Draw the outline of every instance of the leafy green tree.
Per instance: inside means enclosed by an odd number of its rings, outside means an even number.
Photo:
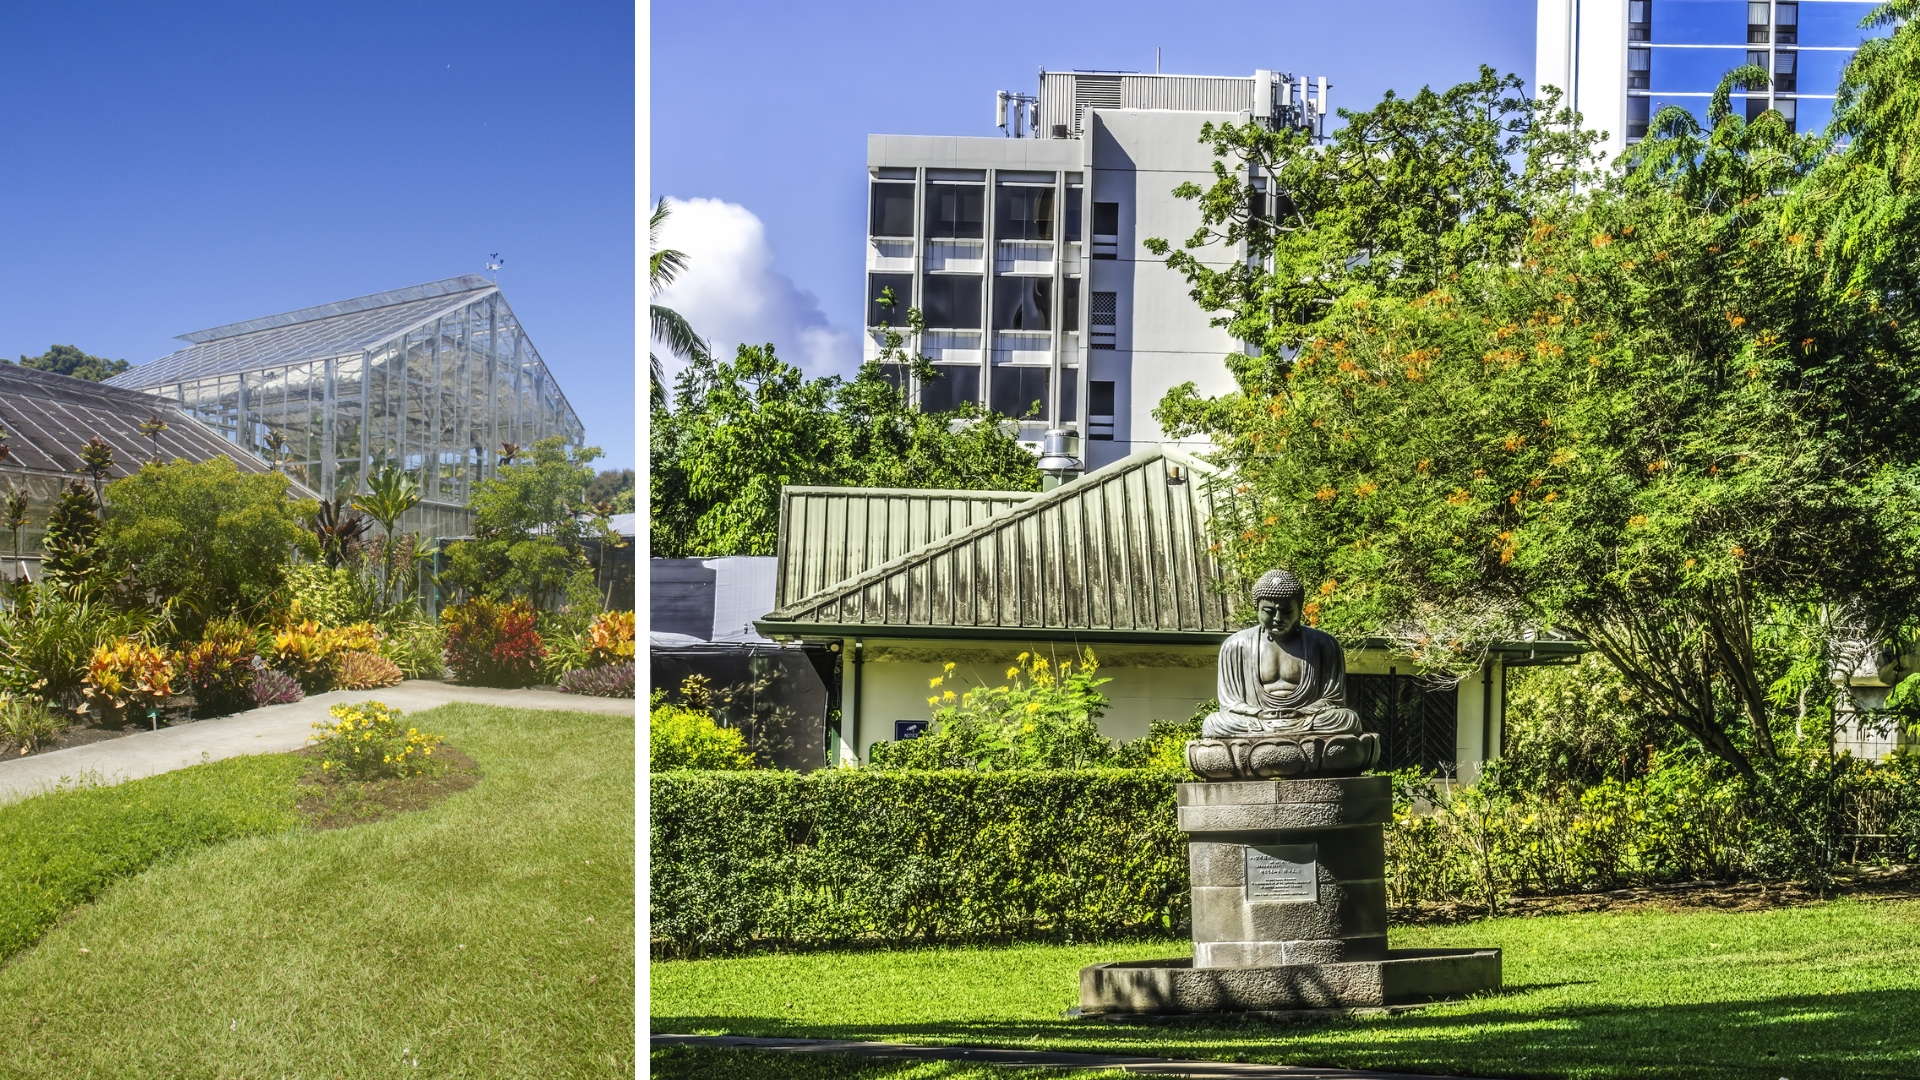
[[[97,382],[105,380],[129,370],[130,366],[124,359],[112,360],[90,355],[71,345],[52,345],[46,353],[33,357],[21,356],[17,365],[27,368]],[[1,359],[0,363],[13,363]]]
[[[99,549],[102,568],[135,598],[149,603],[176,602],[180,628],[191,636],[210,621],[228,615],[257,624],[280,603],[288,569],[297,553],[317,554],[317,544],[302,523],[314,506],[289,498],[290,481],[280,473],[247,474],[225,457],[197,463],[184,461],[143,466],[139,472],[107,485],[115,511],[101,530]]]
[[[1248,244],[1250,268],[1226,278],[1159,244],[1210,311],[1264,348],[1233,363],[1240,390],[1213,400],[1176,387],[1156,413],[1171,433],[1209,435],[1235,477],[1215,532],[1222,550],[1245,571],[1285,564],[1310,583],[1309,621],[1349,637],[1388,633],[1426,664],[1464,672],[1493,640],[1531,627],[1568,629],[1594,644],[1642,703],[1755,784],[1784,758],[1779,732],[1793,730],[1769,687],[1793,665],[1768,628],[1783,604],[1822,606],[1873,638],[1891,634],[1914,617],[1920,473],[1910,432],[1920,428],[1916,383],[1913,261],[1864,262],[1858,252],[1881,246],[1863,226],[1904,190],[1888,178],[1864,192],[1851,159],[1820,134],[1797,136],[1772,112],[1750,123],[1730,110],[1731,87],[1765,79],[1761,69],[1733,71],[1710,103],[1710,130],[1678,108],[1663,111],[1614,177],[1580,185],[1584,135],[1520,101],[1487,105],[1493,80],[1348,117],[1366,131],[1388,117],[1435,166],[1396,173],[1395,201],[1442,207],[1464,187],[1445,162],[1480,162],[1486,186],[1458,214],[1432,213],[1381,243],[1360,243],[1374,221],[1310,211],[1350,154],[1282,144],[1260,166],[1279,178],[1276,226],[1245,225],[1253,195],[1230,169],[1201,198],[1205,228],[1188,242],[1195,249],[1236,236]],[[1230,161],[1277,144],[1261,134],[1215,129],[1208,137]],[[1911,138],[1842,112],[1858,144]]]
[[[520,462],[501,467],[494,478],[476,485],[469,503],[475,512],[473,540],[457,542],[448,549],[450,565],[443,577],[444,582],[493,599],[528,598],[539,608],[549,607],[561,598],[592,593],[591,568],[582,542],[590,536],[609,537],[605,519],[586,504],[585,491],[595,474],[590,464],[601,456],[598,447],[570,449],[556,436],[536,443]],[[577,586],[583,576],[587,584],[584,594]]]
[[[923,413],[911,407],[877,362],[865,365],[854,379],[808,378],[766,346],[741,346],[732,363],[696,359],[679,377],[672,411],[657,407],[653,415],[650,475],[653,555],[662,557],[772,554],[776,538],[780,490],[786,485],[821,485],[1033,490],[1040,485],[1034,457],[975,406],[955,413]]]
[[[590,505],[607,504],[613,513],[635,513],[635,495],[636,473],[631,469],[600,471],[588,486],[585,497]]]

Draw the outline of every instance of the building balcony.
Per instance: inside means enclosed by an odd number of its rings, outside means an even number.
[[[985,268],[985,242],[981,240],[948,239],[927,241],[925,248],[925,269],[930,272],[954,272],[983,273]]]
[[[911,238],[894,238],[870,237],[867,267],[870,272],[911,272],[914,268],[914,244]]]
[[[1054,272],[1054,243],[1050,241],[1000,241],[996,249],[995,274],[1040,275],[1051,276]]]
[[[993,348],[993,359],[996,364],[1050,364],[1052,359],[1053,334],[1045,331],[1003,331],[995,332]]]

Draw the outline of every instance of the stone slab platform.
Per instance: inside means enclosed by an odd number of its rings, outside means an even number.
[[[1500,949],[1391,950],[1384,960],[1237,968],[1195,968],[1189,958],[1095,964],[1081,970],[1081,1009],[1084,1014],[1180,1014],[1222,1012],[1281,1012],[1308,1009],[1378,1007],[1425,1002],[1500,989],[1502,980]]]

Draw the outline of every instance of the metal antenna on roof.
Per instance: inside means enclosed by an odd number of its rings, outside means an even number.
[[[504,266],[504,262],[499,253],[491,253],[486,268],[492,276],[495,283],[497,284],[497,272]]]

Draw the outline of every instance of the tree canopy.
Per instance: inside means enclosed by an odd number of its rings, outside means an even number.
[[[652,555],[659,557],[773,554],[777,535],[780,491],[786,485],[1036,490],[1040,479],[1034,456],[1001,429],[999,420],[973,406],[954,413],[924,413],[912,407],[877,362],[866,364],[852,381],[833,377],[811,378],[778,358],[770,345],[741,346],[730,363],[699,356],[680,374],[671,408],[656,406],[652,416],[650,492]]]
[[[46,353],[33,357],[21,356],[17,363],[21,367],[99,382],[131,369],[129,363],[123,359],[113,360],[89,355],[73,345],[52,345]],[[12,363],[1,359],[0,363]]]
[[[1833,133],[1796,134],[1772,111],[1750,123],[1730,109],[1731,87],[1765,81],[1758,67],[1731,71],[1710,104],[1710,130],[1679,109],[1666,109],[1610,176],[1589,173],[1591,139],[1546,91],[1536,102],[1513,96],[1519,81],[1494,77],[1352,114],[1324,153],[1289,135],[1236,126],[1206,132],[1223,166],[1200,200],[1205,226],[1179,249],[1156,245],[1194,286],[1194,297],[1260,354],[1230,358],[1240,389],[1213,400],[1176,387],[1156,413],[1172,435],[1208,435],[1235,483],[1215,530],[1220,550],[1247,572],[1286,564],[1310,585],[1309,620],[1349,638],[1387,633],[1430,667],[1464,671],[1500,638],[1556,627],[1583,636],[1615,666],[1640,700],[1752,780],[1758,763],[1775,763],[1801,634],[1788,624],[1814,617],[1832,637],[1887,638],[1910,625],[1919,599],[1920,371],[1916,371],[1910,117],[1917,45],[1910,25],[1851,65]],[[1224,272],[1201,266],[1189,251],[1221,242],[1246,245],[1247,263]],[[1276,205],[1262,205],[1249,176],[1272,177]]]
[[[100,531],[99,560],[106,577],[118,588],[145,600],[176,603],[177,625],[194,634],[210,620],[229,615],[257,621],[285,598],[278,596],[296,551],[316,552],[316,544],[301,522],[313,505],[288,498],[290,480],[281,473],[246,474],[223,456],[199,463],[180,460],[167,464],[147,464],[137,473],[106,485],[109,511]]]
[[[474,538],[453,544],[449,550],[449,569],[442,575],[447,583],[493,599],[527,598],[543,609],[559,598],[592,594],[592,567],[586,556],[585,541],[591,538],[610,539],[605,520],[586,501],[587,486],[596,478],[591,463],[600,457],[599,447],[568,448],[560,437],[539,440],[522,460],[499,467],[495,477],[476,484],[469,502],[474,511]]]

